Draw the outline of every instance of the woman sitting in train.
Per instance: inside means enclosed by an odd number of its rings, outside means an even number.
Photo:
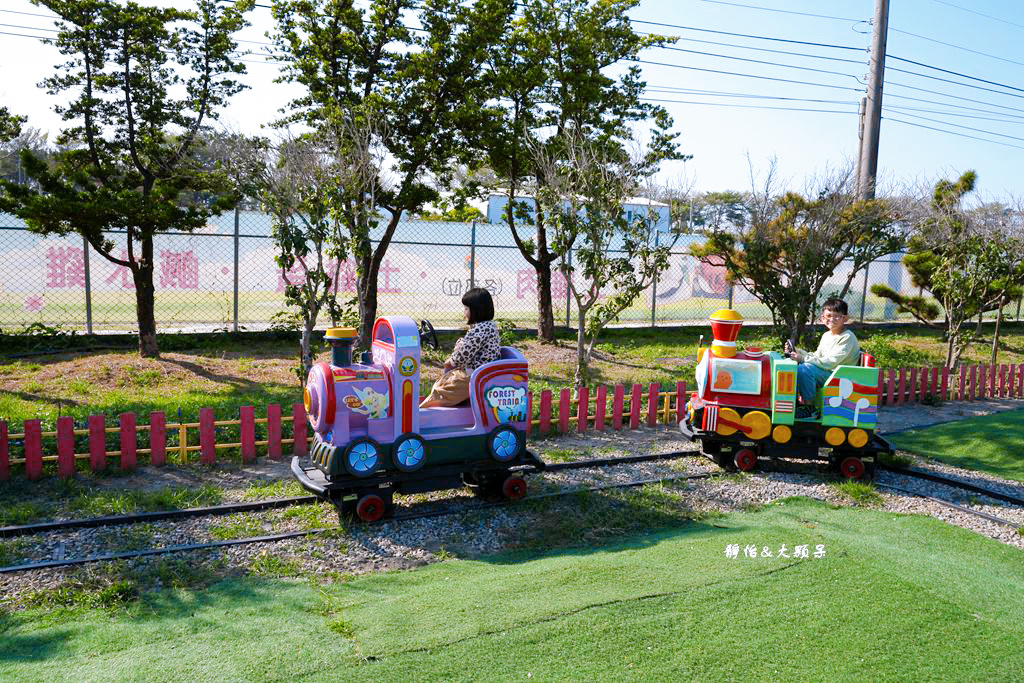
[[[461,298],[469,328],[465,336],[457,341],[451,356],[444,362],[444,374],[435,383],[430,393],[420,404],[421,408],[458,405],[468,400],[470,375],[478,366],[500,359],[500,336],[494,321],[494,305],[490,293],[484,288],[471,288]]]

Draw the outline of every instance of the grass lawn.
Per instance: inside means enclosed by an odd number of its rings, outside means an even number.
[[[1024,410],[1014,410],[972,418],[928,428],[911,430],[892,435],[889,440],[897,448],[952,465],[985,472],[1000,477],[1024,482]]]
[[[414,571],[378,575],[322,586],[296,581],[246,579],[226,581],[199,592],[162,592],[126,606],[68,611],[29,611],[0,616],[0,679],[23,682],[61,679],[78,681],[377,680],[385,681],[492,680],[1015,680],[1024,672],[1024,572],[1021,551],[932,519],[867,509],[832,508],[807,499],[790,499],[766,508],[633,538],[610,546],[538,555],[507,555],[475,560],[451,560]],[[744,558],[743,547],[750,544],[773,549],[809,544],[810,559]],[[726,558],[727,544],[739,544],[740,558]],[[825,557],[812,556],[817,544],[825,546]]]

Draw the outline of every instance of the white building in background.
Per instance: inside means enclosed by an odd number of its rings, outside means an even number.
[[[627,221],[633,221],[640,217],[644,218],[652,229],[658,232],[667,233],[670,229],[670,208],[668,204],[641,197],[630,197],[622,205]],[[505,222],[508,199],[507,195],[491,194],[488,199],[486,215],[489,223],[498,224]],[[516,199],[516,203],[526,208],[532,216],[536,210],[536,203],[533,197],[522,197]]]

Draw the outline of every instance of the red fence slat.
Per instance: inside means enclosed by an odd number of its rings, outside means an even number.
[[[616,384],[614,389],[613,400],[613,404],[612,425],[614,430],[621,430],[624,406],[624,397],[625,389],[623,384]]]
[[[280,404],[271,404],[267,406],[267,427],[268,449],[268,456],[273,459],[277,460],[281,458],[282,453],[281,434],[281,422],[282,410]]]
[[[89,441],[90,466],[93,471],[100,471],[104,469],[106,464],[106,448],[105,415],[91,415],[88,419]]]
[[[941,392],[940,399],[945,402],[949,397],[949,369],[947,366],[943,366],[941,370],[942,375],[941,382]]]
[[[1007,368],[1005,364],[1001,364],[999,371],[999,397],[1006,397],[1006,374]]]
[[[578,389],[577,427],[577,432],[583,432],[588,428],[589,414],[589,388],[584,386]]]
[[[571,398],[571,391],[567,388],[561,388],[559,398],[559,433],[564,434],[568,432],[568,427]]]
[[[967,395],[969,400],[976,400],[978,366],[972,365],[969,370],[969,376],[968,391]]]
[[[929,392],[929,370],[926,368],[921,368],[921,379],[919,395],[919,401],[924,401]]]
[[[978,393],[977,395],[979,399],[984,399],[987,394],[987,366],[983,363],[979,369],[977,386],[978,388]]]
[[[600,385],[597,389],[595,401],[594,428],[598,431],[603,431],[605,424],[605,416],[607,405],[607,385]]]
[[[630,417],[630,429],[637,429],[639,425],[640,412],[642,400],[642,386],[638,383],[633,383],[631,394]]]
[[[905,400],[906,370],[900,367],[899,371],[898,390],[895,403],[898,404],[903,404]]]
[[[996,378],[998,371],[996,364],[990,367],[989,394],[989,398],[995,398],[997,395],[997,387]]]
[[[544,435],[549,433],[551,428],[552,394],[551,390],[544,389],[541,394],[540,412],[539,419],[540,419],[539,426],[540,434]]]
[[[915,367],[910,369],[910,375],[907,383],[908,393],[906,400],[911,403],[915,402],[916,397],[915,397],[917,386],[917,378],[918,368]]]
[[[200,448],[200,462],[203,464],[214,464],[216,460],[216,429],[214,423],[214,412],[212,408],[207,407],[200,409],[199,416]]]
[[[24,421],[25,472],[27,477],[31,480],[39,479],[42,475],[42,469],[43,465],[42,456],[42,451],[41,420],[37,419],[33,419]]]
[[[74,420],[69,416],[59,417],[56,423],[57,439],[57,473],[60,478],[67,478],[72,476],[75,470],[74,453],[75,448],[74,427]]]
[[[248,405],[239,407],[239,409],[241,455],[243,463],[248,463],[255,459],[255,415],[253,406]]]
[[[121,413],[119,419],[120,465],[122,469],[131,470],[135,469],[137,462],[137,419],[135,413]]]
[[[302,456],[306,455],[308,446],[307,429],[308,420],[303,403],[294,403],[292,411],[293,423],[293,455]]]
[[[9,454],[8,425],[6,421],[0,421],[0,480],[8,480],[10,471]]]
[[[647,420],[647,426],[654,427],[657,423],[658,411],[660,400],[660,383],[652,382],[649,386]]]
[[[1024,398],[1024,363],[1021,363],[1018,367],[1018,378],[1017,383],[1018,387],[1017,392],[1017,398]]]
[[[686,413],[687,391],[686,382],[678,381],[676,388],[676,398],[677,402],[676,409],[676,423],[682,422],[685,419]]]
[[[150,416],[150,461],[153,466],[161,466],[165,464],[166,460],[166,420],[164,412],[160,411],[153,411]]]
[[[889,405],[893,405],[894,401],[895,383],[895,370],[890,368],[886,371],[887,379],[887,398],[886,403]]]

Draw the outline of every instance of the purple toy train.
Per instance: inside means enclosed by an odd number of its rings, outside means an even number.
[[[479,495],[519,499],[527,493],[523,472],[543,468],[543,463],[525,449],[525,435],[529,425],[528,364],[522,353],[511,347],[501,347],[501,359],[480,366],[471,373],[469,401],[459,406],[420,409],[420,330],[411,317],[386,315],[375,320],[371,350],[362,354],[361,362],[353,362],[352,348],[357,332],[351,328],[329,328],[325,337],[332,347],[332,362],[320,362],[310,371],[303,399],[314,435],[307,467],[295,456],[291,469],[303,487],[367,521],[377,521],[389,508],[393,492],[415,493],[470,485]]]

